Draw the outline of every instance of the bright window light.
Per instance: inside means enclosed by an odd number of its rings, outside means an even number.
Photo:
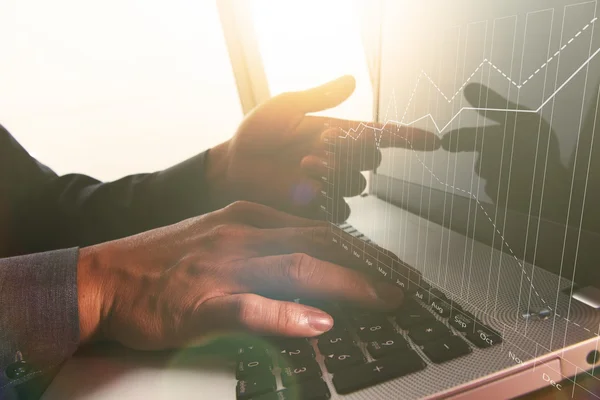
[[[106,0],[93,2],[76,0],[2,0],[0,7],[0,120],[28,150],[59,173],[82,172],[106,180],[137,172],[149,172],[170,166],[225,140],[232,135],[243,116],[215,1],[193,0]]]
[[[329,116],[352,119],[369,120],[373,119],[373,93],[361,33],[361,2],[346,0],[276,0],[251,0],[255,29],[270,89],[273,95],[286,91],[303,89],[315,86],[345,74],[351,74],[357,79],[357,89],[348,101],[335,109],[320,113]]]

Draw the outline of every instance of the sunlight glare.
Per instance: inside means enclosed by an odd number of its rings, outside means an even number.
[[[356,78],[357,84],[356,90],[350,99],[337,108],[320,113],[324,115],[354,119],[369,120],[373,119],[373,93],[361,34],[360,11],[360,2],[345,0],[307,0],[303,1],[291,0],[251,0],[252,10],[257,38],[272,96],[288,90],[299,90],[322,84],[341,75],[350,74]]]

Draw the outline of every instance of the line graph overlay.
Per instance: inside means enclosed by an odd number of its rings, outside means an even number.
[[[538,68],[526,79],[522,82],[518,83],[509,76],[493,63],[486,58],[479,64],[454,94],[450,96],[446,95],[429,75],[422,69],[420,72],[419,77],[424,76],[448,103],[452,102],[458,96],[473,77],[484,65],[489,65],[494,70],[501,75],[514,86],[519,89],[526,85],[531,80],[540,72],[546,68],[562,51],[594,23],[596,22],[597,18],[595,17],[571,38],[567,43],[562,46]]]
[[[396,120],[389,120],[380,128],[361,122],[357,128],[352,128],[348,130],[339,129],[345,134],[339,138],[349,137],[356,140],[360,137],[363,132],[370,131],[375,135],[375,139],[379,144],[381,141],[381,136],[386,129],[388,125],[411,126],[425,119],[430,119],[436,129],[435,133],[439,135],[464,111],[483,111],[496,112],[519,113],[537,113],[550,101],[585,67],[600,53],[599,47],[586,61],[561,84],[539,107],[534,110],[522,109],[508,109],[480,107],[463,107],[444,125],[440,128],[433,116],[429,113],[409,122],[405,122]],[[390,131],[389,133],[395,134]],[[401,137],[403,136],[395,135]]]
[[[406,141],[413,154],[418,161],[437,183],[452,190],[461,192],[474,200],[479,208],[484,214],[514,259],[520,267],[523,275],[528,281],[530,287],[538,298],[549,308],[554,310],[539,293],[525,270],[523,263],[516,255],[475,194],[470,191],[452,185],[439,178],[421,159],[409,140],[396,132],[396,128],[402,126],[408,127],[426,119],[430,120],[435,127],[438,137],[464,110],[515,113],[537,113],[563,90],[600,52],[600,48],[596,49],[560,86],[535,109],[510,109],[479,107],[462,107],[455,113],[447,123],[441,127],[432,114],[428,113],[409,122],[404,122],[416,92],[422,80],[426,79],[447,102],[452,102],[479,70],[487,65],[503,76],[519,90],[555,59],[560,56],[561,52],[585,31],[598,20],[595,16],[564,44],[557,50],[538,68],[525,79],[522,83],[518,83],[485,58],[460,87],[451,97],[447,96],[423,69],[417,76],[415,86],[411,94],[407,105],[400,119],[385,119],[384,125],[380,128],[362,123],[357,127],[348,130],[340,129],[343,134],[339,138],[357,140],[363,134],[372,133],[377,147],[380,147],[384,132],[392,134]],[[590,329],[574,322],[563,316],[564,320],[572,323],[588,332],[593,333]],[[556,312],[554,317],[561,317]],[[396,92],[392,91],[393,98]]]

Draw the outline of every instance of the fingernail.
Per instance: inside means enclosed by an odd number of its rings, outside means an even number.
[[[319,312],[309,312],[307,316],[308,318],[308,325],[314,330],[321,333],[329,331],[333,326],[334,323],[332,317],[325,313]]]
[[[382,282],[376,282],[374,285],[375,291],[379,300],[387,306],[391,306],[393,307],[398,306],[403,302],[404,295],[401,289],[394,285],[388,283]]]

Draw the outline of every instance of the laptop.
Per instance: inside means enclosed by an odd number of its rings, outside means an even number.
[[[443,147],[432,152],[415,151],[402,135],[394,135],[393,146],[382,148],[383,164],[369,175],[368,192],[348,200],[353,214],[346,223],[335,223],[339,210],[331,199],[351,183],[339,167],[325,175],[322,210],[331,222],[331,242],[355,256],[365,270],[404,288],[405,304],[392,312],[365,311],[342,304],[305,302],[323,308],[335,317],[335,329],[317,338],[267,341],[259,338],[239,346],[234,366],[174,355],[79,355],[68,361],[45,394],[45,398],[196,398],[253,400],[286,399],[351,399],[356,400],[434,398],[472,399],[517,397],[545,387],[552,396],[600,398],[592,388],[600,355],[600,267],[600,212],[595,209],[600,197],[600,140],[595,140],[600,94],[600,39],[597,27],[597,1],[563,0],[445,1],[441,0],[384,1],[380,51],[377,118],[392,134],[398,125],[429,130],[439,135]],[[328,141],[330,165],[344,165],[336,148],[369,138],[380,144],[382,131],[366,125]]]

